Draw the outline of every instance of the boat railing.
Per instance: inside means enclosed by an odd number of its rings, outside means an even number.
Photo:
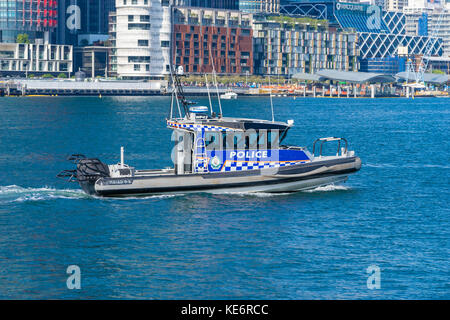
[[[323,147],[323,146],[326,142],[337,141],[338,141],[338,144],[336,156],[339,156],[339,151],[341,154],[341,156],[346,155],[348,150],[348,143],[346,139],[345,138],[333,137],[327,137],[323,138],[320,138],[315,140],[313,144],[313,148],[312,153],[315,156],[316,147],[316,143],[320,142],[320,146],[319,157],[322,157]],[[341,141],[343,141],[345,145],[345,147],[341,149]]]

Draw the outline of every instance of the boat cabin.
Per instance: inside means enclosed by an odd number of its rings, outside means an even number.
[[[235,171],[259,169],[283,166],[310,161],[310,157],[304,148],[294,147],[286,147],[282,145],[289,129],[293,125],[293,121],[283,122],[273,122],[265,120],[223,117],[219,118],[208,116],[208,107],[191,107],[189,117],[167,120],[168,127],[174,130],[175,152],[174,161],[176,174]]]

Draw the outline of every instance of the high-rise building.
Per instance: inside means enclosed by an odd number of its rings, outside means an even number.
[[[442,38],[443,54],[444,57],[450,57],[450,8],[446,8],[444,3],[440,3],[431,5],[425,1],[416,1],[415,3],[411,3],[404,9],[406,20],[406,33],[410,35],[429,36],[433,34],[436,30],[438,38]]]
[[[410,56],[423,54],[430,43],[431,45],[431,55],[437,57],[442,56],[443,52],[444,44],[442,37],[431,38],[431,33],[419,35],[407,33],[407,18],[402,11],[387,11],[367,4],[342,2],[337,0],[299,0],[287,7],[282,7],[280,11],[293,17],[298,16],[306,16],[329,20],[330,25],[342,30],[351,30],[357,33],[359,53],[360,66],[367,66],[369,69],[359,69],[363,71],[381,70],[376,66],[384,63],[391,64],[393,70],[396,64],[400,67],[401,62],[391,58],[406,55]],[[376,69],[371,69],[373,65]]]
[[[173,65],[178,66],[183,66],[184,71],[188,73],[210,73],[214,70],[219,74],[236,74],[247,75],[253,73],[253,61],[252,30],[251,25],[252,15],[235,10],[227,10],[185,7],[175,7],[173,15]]]
[[[385,3],[385,9],[388,11],[402,11],[404,7],[406,7],[408,4],[408,0],[386,0]]]
[[[32,43],[37,39],[41,39],[46,43],[50,43],[50,32],[56,28],[58,20],[57,10],[58,4],[57,0],[40,1],[32,0],[0,0],[0,42],[5,42],[12,43],[16,42],[18,34],[24,33],[28,34],[29,39]]]
[[[116,11],[110,14],[110,40],[111,44],[110,67],[110,74],[125,79],[162,79],[166,75],[170,73],[170,51],[171,29],[171,13],[170,2],[167,0],[116,0]]]
[[[238,10],[239,8],[239,0],[173,0],[173,5],[176,6],[198,7],[205,8],[214,8],[221,9]]]
[[[321,69],[332,69],[346,71],[356,71],[358,51],[357,46],[358,36],[353,32],[340,32],[329,29],[326,23],[316,20],[317,24],[313,24],[311,18],[308,22],[301,18],[297,19],[280,16],[260,17],[253,22],[254,34],[254,73],[265,75],[292,75],[296,73],[313,73]]]
[[[109,13],[115,10],[115,0],[60,0],[58,11],[60,20],[58,26],[57,39],[58,43],[75,45],[84,44],[91,44],[96,41],[105,41],[108,37],[108,17]]]
[[[280,7],[280,0],[239,0],[239,10],[244,12],[251,13],[279,13]]]

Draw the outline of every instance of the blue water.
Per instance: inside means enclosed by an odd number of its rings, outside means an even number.
[[[32,97],[26,98],[0,98],[0,298],[76,298],[215,299],[423,299],[450,298],[450,276],[449,143],[450,111],[448,99],[308,99],[274,98],[275,116],[278,120],[294,119],[296,125],[291,131],[287,142],[310,147],[315,137],[344,136],[363,161],[362,169],[342,186],[321,187],[312,191],[278,195],[248,194],[154,196],[142,199],[98,199],[83,194],[76,185],[57,180],[55,174],[72,166],[64,160],[68,154],[79,152],[110,162],[118,162],[120,145],[126,146],[126,162],[139,168],[158,168],[170,166],[171,132],[165,128],[169,99],[161,97],[98,98],[94,97]],[[268,98],[240,98],[236,101],[222,102],[225,115],[271,118]],[[66,267],[77,264],[81,270],[81,290],[69,290],[66,286]],[[381,268],[381,289],[368,290],[366,269],[371,264]]]

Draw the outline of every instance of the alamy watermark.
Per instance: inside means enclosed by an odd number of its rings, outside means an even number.
[[[368,279],[367,280],[367,288],[371,290],[376,289],[380,289],[381,287],[381,270],[379,266],[375,265],[371,265],[367,267],[366,271],[369,275]]]
[[[81,271],[79,266],[75,265],[71,265],[67,267],[66,273],[71,275],[67,278],[66,284],[68,289],[72,290],[75,289],[81,289]]]

